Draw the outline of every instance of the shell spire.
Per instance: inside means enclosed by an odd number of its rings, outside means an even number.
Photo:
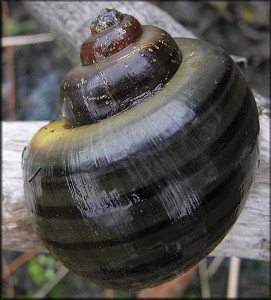
[[[82,43],[80,55],[82,65],[76,67],[69,72],[63,80],[60,89],[60,104],[62,117],[70,121],[71,126],[78,126],[96,123],[125,111],[149,99],[167,83],[174,75],[179,67],[182,59],[180,50],[174,39],[165,30],[149,25],[141,25],[136,18],[127,14],[122,14],[114,9],[103,9],[98,16],[91,24],[91,36]]]
[[[173,39],[165,30],[149,25],[141,25],[131,16],[118,14],[113,10],[103,10],[92,25],[92,38],[83,44],[84,59],[92,64],[77,66],[68,73],[61,84],[60,95],[62,118],[48,124],[37,132],[23,154],[23,169],[25,198],[33,226],[50,252],[72,271],[104,287],[130,291],[153,287],[173,279],[187,271],[204,259],[225,237],[242,211],[256,172],[259,157],[258,146],[259,124],[257,107],[252,93],[236,63],[219,47],[198,39],[180,38]],[[91,54],[94,48],[95,56]]]
[[[127,47],[129,45],[135,42],[142,34],[142,28],[139,22],[132,16],[123,14],[114,9],[106,9],[101,10],[98,16],[90,25],[91,35],[82,45],[80,55],[81,61],[84,66],[93,64],[105,59]]]
[[[106,30],[111,27],[115,25],[120,23],[123,19],[123,14],[114,9],[110,9],[106,8],[101,10],[97,18],[94,19],[90,26],[91,33],[93,34],[98,33],[102,31]]]

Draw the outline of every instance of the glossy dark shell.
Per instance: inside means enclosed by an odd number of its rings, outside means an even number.
[[[93,23],[92,34],[88,39],[84,41],[81,47],[80,56],[81,61],[83,66],[90,65],[94,63],[105,59],[119,52],[124,49],[129,45],[135,43],[139,39],[143,32],[143,29],[140,23],[133,17],[129,15],[124,15],[120,14],[119,18],[123,18],[119,22],[115,20],[117,24],[112,23],[113,28],[96,32],[95,28],[97,27]],[[118,19],[118,14],[115,18]]]
[[[66,75],[61,84],[60,89],[60,105],[62,117],[69,119],[71,123],[84,125],[94,123],[114,115],[142,102],[153,94],[158,90],[174,75],[178,68],[181,61],[181,56],[177,45],[172,37],[162,29],[148,25],[143,27],[143,34],[134,42],[121,51],[103,60],[98,63],[87,66],[80,65],[74,68]]]
[[[146,101],[120,114],[95,124],[69,129],[65,128],[66,119],[48,124],[35,135],[23,156],[26,203],[31,213],[32,222],[45,244],[68,268],[98,284],[111,288],[126,290],[135,290],[158,285],[183,273],[206,257],[226,235],[236,220],[243,208],[258,165],[258,114],[253,96],[236,64],[222,49],[199,40],[187,39],[176,39],[182,54],[182,63],[177,72],[161,91]]]

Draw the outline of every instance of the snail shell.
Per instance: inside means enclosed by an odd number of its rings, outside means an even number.
[[[151,26],[141,26],[132,16],[122,15],[114,10],[103,10],[92,26],[92,37],[83,44],[81,51],[82,64],[69,72],[61,84],[60,95],[62,118],[41,128],[23,153],[23,165],[25,197],[33,225],[49,251],[72,271],[104,287],[132,291],[155,286],[184,273],[208,255],[228,233],[243,208],[258,165],[258,138],[259,128],[257,108],[251,91],[236,64],[221,48],[197,39],[172,38],[164,31]],[[119,45],[126,28],[134,27],[136,32],[124,37],[130,41]],[[112,42],[96,44],[99,39],[107,39],[112,34]],[[97,50],[94,55],[88,48]]]

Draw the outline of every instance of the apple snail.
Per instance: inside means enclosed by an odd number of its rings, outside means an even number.
[[[33,226],[48,250],[73,272],[107,288],[134,291],[159,285],[182,274],[200,262],[221,242],[233,225],[243,209],[258,166],[259,157],[258,142],[259,129],[258,112],[253,95],[237,65],[221,48],[199,39],[173,38],[165,31],[156,27],[141,25],[135,18],[112,9],[103,9],[91,25],[91,35],[82,45],[80,55],[82,64],[72,69],[64,78],[60,87],[61,118],[40,129],[23,152],[23,167],[25,198]]]

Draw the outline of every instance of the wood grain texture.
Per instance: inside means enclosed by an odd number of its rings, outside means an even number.
[[[3,221],[2,225],[3,235],[3,247],[6,249],[13,249],[25,251],[37,251],[44,250],[32,228],[29,223],[29,219],[26,207],[24,202],[22,170],[21,167],[21,155],[25,146],[29,143],[32,137],[40,128],[48,123],[48,121],[31,121],[33,122],[20,121],[10,122],[6,121],[2,122],[3,178],[3,187],[2,191],[3,205]],[[216,256],[236,256],[247,258],[262,260],[269,260],[269,247],[270,243],[269,224],[269,188],[270,184],[269,179],[269,118],[266,114],[262,114],[260,118],[261,126],[260,138],[261,146],[260,150],[261,156],[261,162],[255,181],[244,209],[236,224],[227,236],[211,255]]]
[[[79,50],[83,41],[90,36],[90,31],[89,27],[94,18],[98,16],[100,10],[104,8],[114,8],[123,13],[134,15],[142,25],[149,24],[160,27],[169,32],[172,36],[185,37],[196,37],[193,33],[189,31],[168,14],[157,7],[144,1],[131,1],[127,2],[117,1],[91,1],[87,2],[83,1],[78,2],[46,1],[29,1],[24,3],[25,7],[29,10],[33,17],[43,24],[46,29],[56,37],[55,40],[67,55],[72,62],[76,65],[80,64],[79,54]]]
[[[153,24],[163,28],[174,36],[195,37],[192,33],[187,30],[166,13],[149,3],[143,2],[24,2],[25,7],[27,7],[33,16],[46,26],[49,31],[55,35],[57,42],[75,64],[79,63],[79,49],[82,42],[89,34],[89,26],[91,21],[103,7],[114,8],[133,15],[143,24]],[[37,121],[31,122],[21,121],[9,122],[2,122],[2,212],[3,248],[25,251],[46,251],[31,227],[26,207],[24,202],[21,157],[24,147],[28,144],[33,136],[42,126],[46,125],[49,121]],[[212,256],[234,256],[262,260],[270,260],[269,207],[269,196],[270,190],[269,174],[270,170],[269,159],[269,115],[268,106],[269,100],[255,93],[260,115],[261,130],[260,135],[261,145],[260,152],[262,161],[245,207],[235,226],[217,248],[212,252]]]

